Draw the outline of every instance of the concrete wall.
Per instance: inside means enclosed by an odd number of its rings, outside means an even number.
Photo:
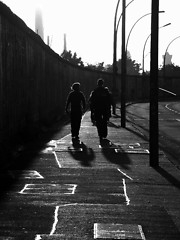
[[[37,128],[43,124],[47,124],[63,114],[67,95],[73,82],[78,81],[82,84],[82,90],[87,98],[94,87],[96,87],[96,82],[99,77],[103,77],[111,90],[112,76],[113,75],[89,70],[80,67],[74,66],[68,62],[63,60],[60,56],[53,51],[43,42],[39,36],[26,26],[24,22],[11,12],[10,9],[0,2],[0,117],[0,142],[15,136],[25,129],[32,131],[33,127]]]

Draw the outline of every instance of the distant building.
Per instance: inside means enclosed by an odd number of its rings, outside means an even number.
[[[164,54],[162,57],[163,57],[163,60],[164,65],[172,65],[172,55],[170,55],[167,51],[166,56]],[[165,58],[164,60],[164,55],[165,57]],[[165,60],[165,62],[164,61]]]
[[[35,18],[35,31],[42,39],[44,42],[44,31],[43,22],[42,13],[40,9],[36,9]]]
[[[67,45],[66,38],[66,34],[64,34],[64,52],[67,52]]]

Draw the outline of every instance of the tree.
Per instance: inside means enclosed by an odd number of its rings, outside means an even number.
[[[180,75],[180,67],[176,65],[173,64],[169,64],[164,66],[159,70],[159,75],[162,76],[164,76],[164,73],[166,77],[179,77]]]
[[[84,67],[84,64],[80,56],[78,59],[76,51],[73,55],[71,51],[63,51],[63,53],[61,55],[62,58],[76,65]]]
[[[104,62],[100,63],[99,63],[95,65],[91,64],[87,64],[87,68],[89,68],[95,70],[101,71],[105,71]]]
[[[139,75],[140,73],[140,64],[136,63],[136,61],[131,59],[130,57],[127,57],[126,61],[127,73],[129,75]],[[121,60],[120,58],[117,62],[118,72],[119,73],[121,73]]]

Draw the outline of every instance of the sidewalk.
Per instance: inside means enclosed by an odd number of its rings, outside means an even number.
[[[92,125],[89,111],[83,117],[80,132],[81,145],[73,146],[71,141],[70,124],[57,124],[50,129],[50,136],[46,142],[42,136],[25,150],[18,163],[16,160],[10,170],[14,177],[18,174],[18,181],[14,182],[2,203],[0,214],[0,220],[2,227],[0,231],[0,239],[51,239],[56,240],[79,239],[86,240],[101,239],[166,240],[180,240],[180,174],[178,169],[169,161],[160,149],[159,154],[159,168],[155,169],[149,166],[149,144],[142,134],[127,121],[126,128],[120,128],[120,116],[112,116],[109,123],[107,140],[100,144],[96,127]],[[2,186],[6,179],[2,177],[1,182]]]
[[[80,139],[86,147],[95,151],[97,156],[95,161],[88,161],[88,157],[81,166],[76,163],[71,159],[67,160],[70,167],[80,167],[89,166],[92,168],[100,168],[104,169],[109,168],[117,168],[127,179],[127,194],[130,201],[129,206],[138,207],[141,209],[142,213],[147,214],[147,209],[149,209],[151,213],[148,217],[148,221],[154,221],[154,217],[160,230],[166,229],[170,236],[165,238],[159,233],[162,238],[157,238],[161,240],[166,239],[177,239],[180,235],[180,173],[178,169],[173,166],[161,150],[159,152],[159,168],[155,169],[149,166],[149,144],[140,132],[136,129],[127,121],[125,129],[120,127],[120,117],[114,115],[111,119],[108,128],[108,138],[109,142],[107,141],[104,146],[100,146],[96,128],[90,121],[90,114],[88,111],[83,118],[80,133]],[[64,138],[66,144],[72,140],[70,134]],[[170,223],[172,219],[175,224],[173,228]],[[63,168],[63,162],[61,158],[61,163]],[[160,226],[162,221],[164,226]],[[158,234],[156,232],[155,239],[155,240]],[[61,141],[61,148],[63,143]]]

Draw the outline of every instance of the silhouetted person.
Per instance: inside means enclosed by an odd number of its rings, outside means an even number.
[[[92,92],[91,92],[88,102],[91,114],[90,113],[91,121],[93,124],[94,125],[96,125],[95,118],[94,108],[91,101],[91,96]]]
[[[81,83],[77,82],[73,84],[71,88],[72,90],[69,94],[67,98],[66,107],[66,112],[69,113],[68,109],[70,104],[70,109],[71,127],[72,141],[73,143],[79,141],[79,133],[81,122],[83,112],[85,111],[86,103],[84,95],[80,90],[80,84]]]
[[[94,120],[95,120],[98,133],[100,140],[101,141],[106,138],[108,134],[107,123],[109,119],[110,115],[111,100],[111,96],[109,91],[108,88],[104,87],[104,81],[101,77],[97,82],[97,88],[93,91],[91,93],[89,101],[90,101],[91,107],[93,111],[94,115]]]

